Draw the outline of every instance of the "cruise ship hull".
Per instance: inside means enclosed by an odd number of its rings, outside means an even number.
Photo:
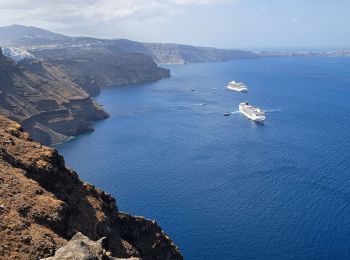
[[[241,105],[239,108],[239,111],[249,119],[250,119],[257,123],[264,123],[265,119],[265,116],[258,116],[252,115],[248,113],[246,113],[243,109]]]
[[[229,86],[227,88],[230,90],[239,92],[243,93],[247,93],[249,91],[247,90],[249,89],[245,88],[240,89]]]

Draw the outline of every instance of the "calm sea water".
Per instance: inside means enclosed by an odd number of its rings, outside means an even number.
[[[78,171],[81,178],[95,184],[118,198],[119,210],[156,219],[180,248],[186,259],[194,260],[241,259],[350,259],[350,58],[273,58],[271,59],[239,60],[231,62],[169,66],[174,77],[154,83],[128,87],[104,89],[97,99],[111,115],[110,119],[95,123],[96,131],[79,137],[58,147],[59,152],[65,156],[67,164]],[[237,112],[239,102],[247,100],[268,111],[265,125],[258,125],[248,120]],[[226,90],[225,86],[229,80],[243,81],[250,87],[247,95]],[[234,112],[230,117],[224,117],[223,112]]]

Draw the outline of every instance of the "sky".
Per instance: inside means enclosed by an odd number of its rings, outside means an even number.
[[[89,36],[101,38],[125,38],[133,40],[148,42],[167,42],[226,48],[260,49],[265,48],[350,48],[350,0],[200,0],[0,0],[0,26],[15,24],[30,25],[73,36]]]

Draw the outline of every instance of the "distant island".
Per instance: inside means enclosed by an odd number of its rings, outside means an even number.
[[[263,58],[264,57],[350,57],[350,50],[331,50],[327,51],[255,51],[254,53],[258,56]]]

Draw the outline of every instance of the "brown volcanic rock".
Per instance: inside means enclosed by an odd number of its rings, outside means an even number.
[[[68,243],[68,244],[62,247],[56,251],[54,256],[43,259],[44,260],[70,260],[74,259],[79,260],[142,260],[138,257],[124,258],[115,258],[109,255],[111,254],[105,250],[105,238],[101,238],[101,239],[97,241],[93,241],[79,232],[75,235],[73,237]]]
[[[77,85],[71,81],[69,77],[64,70],[46,62],[35,60],[24,61],[18,64],[8,59],[0,53],[0,114],[6,116],[19,122],[23,125],[24,129],[30,133],[34,139],[43,143],[47,144],[60,142],[66,140],[70,137],[86,131],[92,131],[91,121],[105,118],[109,115],[99,106],[90,99],[88,94]]]
[[[142,218],[136,218],[119,212],[114,198],[91,185],[80,181],[76,173],[65,167],[63,158],[53,149],[31,141],[29,135],[22,131],[19,124],[0,116],[0,238],[0,259],[35,259],[53,256],[57,249],[67,244],[69,239],[79,231],[92,240],[96,241],[105,236],[105,250],[110,251],[113,257],[125,258],[132,257],[139,257],[144,260],[165,259],[183,259],[178,249],[164,233],[156,223]]]

